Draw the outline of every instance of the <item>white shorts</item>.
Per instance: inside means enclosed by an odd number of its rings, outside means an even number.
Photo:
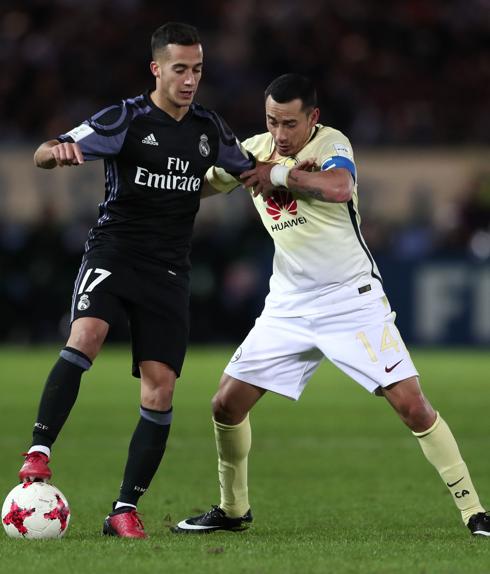
[[[282,317],[262,314],[256,321],[255,325],[233,356],[225,369],[225,373],[237,379],[297,400],[300,396],[307,382],[325,357],[370,392],[418,374],[395,324],[396,313],[391,311],[387,298],[383,297],[364,302],[361,307],[354,309],[339,305],[333,305],[325,313],[300,317]]]

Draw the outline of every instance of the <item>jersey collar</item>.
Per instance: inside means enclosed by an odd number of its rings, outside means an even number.
[[[157,106],[150,97],[150,93],[154,90],[148,89],[144,94],[145,100],[147,104],[151,107],[153,112],[156,116],[169,122],[176,125],[181,125],[188,121],[189,118],[193,116],[194,110],[194,103],[191,104],[188,111],[181,120],[177,120],[170,115],[162,109]]]
[[[300,151],[306,147],[316,136],[321,127],[322,127],[321,124],[316,124],[312,129],[309,138]],[[274,141],[271,134],[269,134],[271,140],[269,153],[268,158],[272,157],[273,153],[274,153],[275,149]],[[295,156],[288,156],[292,159],[297,161],[297,157]]]

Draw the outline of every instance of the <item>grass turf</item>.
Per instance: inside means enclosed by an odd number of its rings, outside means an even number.
[[[249,531],[198,536],[170,534],[168,526],[219,501],[209,401],[231,349],[191,349],[174,399],[175,418],[165,459],[148,493],[139,506],[150,538],[141,542],[100,537],[102,521],[117,493],[130,436],[137,419],[138,385],[130,376],[130,361],[128,349],[106,348],[83,382],[78,403],[54,450],[54,484],[63,491],[71,503],[72,521],[66,538],[59,540],[38,541],[14,540],[0,535],[0,570],[7,573],[40,574],[68,569],[71,574],[127,572],[270,574],[324,573],[477,574],[490,572],[490,539],[472,538],[464,527],[444,485],[421,453],[417,444],[383,399],[372,397],[326,362],[316,373],[298,404],[269,393],[252,412],[253,446],[250,462],[250,492],[255,522]],[[471,351],[420,351],[413,354],[427,395],[446,418],[459,442],[484,505],[490,506],[489,407],[490,355]],[[22,452],[27,446],[43,381],[56,355],[56,349],[0,348],[2,369],[0,450],[2,457],[0,488],[3,497],[15,485]]]

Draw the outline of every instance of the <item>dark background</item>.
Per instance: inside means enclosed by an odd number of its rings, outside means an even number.
[[[469,146],[488,149],[490,125],[489,3],[485,0],[397,1],[351,0],[255,1],[161,2],[145,0],[22,1],[3,0],[0,9],[0,145],[3,150],[22,149],[30,168],[32,154],[39,143],[67,131],[103,107],[152,87],[149,40],[154,29],[168,20],[186,21],[199,27],[205,54],[204,74],[196,100],[219,111],[241,139],[264,130],[263,90],[275,76],[292,71],[311,74],[317,82],[323,123],[339,128],[350,138],[355,150],[428,150],[439,147],[467,150]],[[66,332],[66,315],[86,233],[95,220],[96,205],[90,204],[75,217],[66,217],[59,206],[47,203],[34,221],[0,213],[0,341],[29,343],[61,340]],[[409,216],[401,224],[366,211],[362,230],[385,276],[387,289],[409,341],[421,339],[410,321],[417,303],[413,285],[420,265],[451,261],[473,273],[486,271],[490,258],[490,170],[471,173],[452,210],[452,224],[436,230],[426,192],[422,189]],[[193,250],[192,340],[199,342],[240,341],[260,311],[267,290],[273,246],[251,208],[230,202],[228,210],[243,209],[242,218],[198,221]],[[473,343],[469,311],[462,314],[444,342]],[[127,337],[123,320],[111,335],[115,340]],[[0,171],[0,199],[8,193],[2,167]]]

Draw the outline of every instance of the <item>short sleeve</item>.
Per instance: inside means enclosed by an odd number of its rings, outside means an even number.
[[[106,108],[95,114],[90,118],[78,126],[66,133],[61,135],[57,139],[61,142],[71,142],[78,143],[83,154],[85,160],[92,160],[114,156],[118,154],[123,144],[131,118],[130,114],[124,101],[120,104]]]
[[[224,120],[217,114],[213,111],[212,118],[218,129],[219,139],[219,147],[216,162],[216,166],[221,167],[229,173],[236,177],[245,171],[252,169],[255,165],[255,159],[253,155],[245,149],[245,148],[236,137]]]
[[[354,180],[357,181],[357,176],[352,147],[347,137],[337,130],[334,130],[325,140],[321,147],[320,153],[318,158],[321,171],[326,171],[333,168],[345,168],[350,172]]]
[[[215,166],[209,168],[207,172],[205,177],[208,182],[213,188],[221,193],[227,193],[240,186],[241,184],[239,180],[238,180],[223,169]]]

